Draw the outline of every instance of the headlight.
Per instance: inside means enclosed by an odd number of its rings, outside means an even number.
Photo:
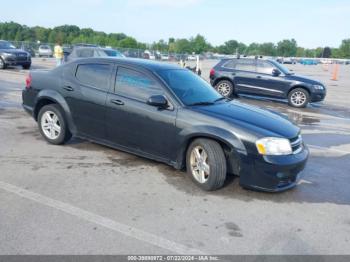
[[[324,88],[324,86],[320,85],[313,85],[313,87],[317,90],[323,90]]]
[[[256,145],[258,152],[262,155],[285,155],[292,154],[292,150],[291,145],[289,140],[284,138],[268,137],[264,138],[263,138],[256,141]]]
[[[3,53],[4,56],[13,56],[13,53],[5,53],[7,52]]]

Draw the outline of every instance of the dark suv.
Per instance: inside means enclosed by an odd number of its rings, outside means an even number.
[[[306,107],[309,102],[318,102],[324,100],[326,93],[326,89],[323,84],[315,80],[305,77],[296,75],[288,70],[287,68],[273,60],[254,59],[242,58],[234,59],[222,59],[210,72],[210,81],[212,86],[221,94],[227,97],[231,97],[235,94],[242,94],[275,98],[282,99],[288,99],[289,104],[294,107]]]
[[[0,40],[0,69],[4,69],[8,66],[14,65],[19,65],[23,67],[23,69],[29,69],[31,65],[31,55],[27,52],[23,50],[17,48],[9,42],[8,41]]]

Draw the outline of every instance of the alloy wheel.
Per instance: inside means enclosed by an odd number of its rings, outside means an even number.
[[[217,91],[222,95],[226,97],[230,94],[231,88],[231,87],[228,83],[222,82],[224,83],[220,83],[217,87]]]
[[[197,146],[192,149],[190,156],[190,164],[191,172],[194,178],[200,183],[204,183],[209,179],[210,171],[210,167],[208,163],[208,155],[206,151],[201,146]]]
[[[298,106],[303,105],[306,101],[307,97],[306,97],[305,93],[304,93],[300,91],[298,91],[294,92],[291,96],[291,101],[294,105]]]
[[[60,122],[58,117],[54,112],[50,111],[46,111],[42,116],[41,121],[41,127],[43,132],[47,138],[54,140],[58,138],[61,132],[61,127]]]

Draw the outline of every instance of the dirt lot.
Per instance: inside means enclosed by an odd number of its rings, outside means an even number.
[[[331,66],[327,72],[322,66],[292,65],[288,67],[301,74],[311,76],[324,82],[328,87],[328,94],[325,102],[302,109],[293,109],[283,102],[238,98],[243,102],[274,110],[286,114],[302,128],[303,136],[311,151],[311,156],[298,186],[294,189],[283,193],[273,194],[248,191],[239,187],[237,178],[230,179],[222,190],[210,193],[204,192],[197,188],[184,173],[162,164],[84,141],[74,139],[64,146],[49,145],[40,135],[36,123],[21,109],[21,92],[27,72],[14,67],[0,72],[0,254],[169,254],[173,253],[246,254],[350,254],[350,101],[350,66],[341,66],[338,81],[331,81]],[[34,59],[33,68],[47,68],[53,66],[54,60]],[[216,61],[202,61],[203,77],[207,79],[209,70]]]

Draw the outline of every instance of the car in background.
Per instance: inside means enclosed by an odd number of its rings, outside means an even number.
[[[41,57],[51,57],[53,56],[53,52],[51,47],[48,45],[40,45],[38,49],[38,56]]]
[[[31,54],[26,51],[19,49],[17,49],[14,45],[7,41],[1,40],[0,41],[0,69],[5,69],[9,66],[22,66],[23,69],[30,69],[31,65]]]
[[[300,64],[305,65],[317,65],[320,63],[315,59],[301,59],[300,62]]]
[[[126,57],[118,51],[110,48],[92,47],[82,47],[78,46],[80,47],[74,47],[72,51],[67,57],[66,61],[71,61],[75,59],[83,58],[100,57]]]
[[[31,57],[35,57],[36,56],[35,51],[31,46],[24,44],[22,44],[20,48],[20,49],[25,51],[29,53],[31,56]]]
[[[189,55],[187,58],[187,60],[192,61],[194,61],[198,58],[194,55]]]
[[[239,175],[240,185],[246,188],[275,192],[289,189],[297,185],[300,173],[305,167],[309,152],[302,139],[299,128],[283,117],[275,113],[227,99],[214,90],[206,81],[188,70],[175,65],[142,59],[86,58],[64,64],[52,70],[35,70],[27,77],[26,86],[22,93],[24,109],[37,121],[39,130],[44,139],[53,145],[64,144],[73,136],[85,139],[144,157],[163,162],[177,169],[186,169],[189,177],[203,190],[216,190],[224,186],[229,174]]]
[[[169,59],[169,55],[167,54],[162,54],[160,55],[161,59],[161,60],[166,61],[170,60]]]
[[[210,70],[210,82],[215,89],[221,94],[226,97],[231,97],[242,94],[243,95],[260,96],[278,99],[287,99],[290,106],[297,107],[306,107],[309,102],[318,102],[324,100],[326,93],[326,88],[324,84],[316,80],[302,76],[296,75],[288,70],[286,67],[273,60],[259,59],[238,58],[234,59],[223,59]]]

